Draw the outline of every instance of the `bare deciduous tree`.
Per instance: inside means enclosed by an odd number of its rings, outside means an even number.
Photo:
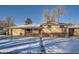
[[[15,24],[11,17],[8,17],[4,20],[0,20],[0,31],[4,32],[3,33],[3,34],[7,32],[8,32],[8,27],[12,26],[16,25]]]
[[[11,17],[7,17],[4,21],[3,19],[3,32],[6,33],[7,32],[8,33],[9,29],[8,31],[8,27],[14,26],[15,24],[12,18]]]
[[[59,19],[63,14],[64,16],[64,6],[59,6],[53,9],[52,10],[50,16],[51,21],[54,22],[58,22],[59,24]]]
[[[4,27],[8,27],[16,25],[15,24],[12,18],[11,17],[7,17],[4,21]]]
[[[48,10],[44,10],[46,11],[43,13],[43,19],[45,23],[50,22],[55,22],[59,23],[59,18],[64,15],[64,6],[59,6],[57,7],[52,9],[49,16]]]
[[[48,11],[49,10],[45,10],[44,14],[43,12],[43,17],[44,23],[48,23],[46,22],[50,21],[50,17]]]

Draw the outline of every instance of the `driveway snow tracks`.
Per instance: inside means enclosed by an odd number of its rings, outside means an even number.
[[[42,49],[45,48],[43,49],[45,49],[45,53],[79,53],[79,39],[74,37],[75,38],[70,37],[72,38],[56,38],[48,37],[40,39],[42,40],[41,42],[39,37],[23,37],[21,38],[16,38],[18,39],[14,38],[11,40],[10,39],[6,40],[0,40],[0,52],[4,53],[8,52],[9,53],[16,53],[14,54],[19,53],[43,53]],[[43,48],[40,46],[40,41],[43,45]]]
[[[48,41],[50,40],[46,41],[45,46],[46,53],[79,53],[79,39],[75,38],[76,39],[68,38],[57,38],[52,40]]]
[[[0,52],[10,52],[14,50],[15,50],[19,49],[17,50],[22,49],[24,48],[24,49],[29,47],[38,46],[40,47],[39,40],[38,38],[34,38],[34,37],[29,38],[25,37],[27,38],[18,39],[14,39],[9,42],[4,44],[5,43],[1,44],[0,45]],[[21,52],[21,51],[20,50],[20,52]]]

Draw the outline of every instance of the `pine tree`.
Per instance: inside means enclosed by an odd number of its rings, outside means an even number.
[[[25,21],[26,26],[28,24],[32,24],[32,20],[29,18],[28,17]]]

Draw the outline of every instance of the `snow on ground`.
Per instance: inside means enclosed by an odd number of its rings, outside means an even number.
[[[3,43],[4,43],[12,40],[0,40],[0,44]]]
[[[79,53],[79,38],[77,37],[62,38],[58,38],[46,37],[41,39],[43,44],[43,47],[41,47],[41,42],[39,37],[28,37],[14,38],[4,38],[3,40],[1,36],[0,41],[0,52],[2,52],[7,53],[5,52],[12,53]]]

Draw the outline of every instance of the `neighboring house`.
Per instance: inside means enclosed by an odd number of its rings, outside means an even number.
[[[18,36],[27,36],[34,35],[38,35],[39,33],[39,28],[40,30],[39,25],[29,24],[27,25],[21,25],[17,26],[9,27],[9,35]]]

